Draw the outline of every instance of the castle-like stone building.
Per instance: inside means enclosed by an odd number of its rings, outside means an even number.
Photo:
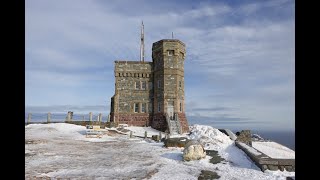
[[[145,62],[143,49],[142,47],[140,61],[115,61],[115,67],[114,71],[115,79],[115,93],[111,100],[110,121],[121,124],[126,124],[136,126],[150,126],[161,131],[167,131],[172,134],[177,133],[185,133],[189,131],[188,123],[185,114],[184,69],[184,62],[186,54],[185,44],[177,39],[164,39],[157,42],[153,43],[152,50],[152,62]],[[143,31],[142,29],[141,46],[144,47],[143,40]]]

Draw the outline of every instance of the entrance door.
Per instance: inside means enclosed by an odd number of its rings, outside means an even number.
[[[169,101],[168,104],[167,108],[167,112],[171,121],[172,120],[174,119],[174,102],[173,101]]]

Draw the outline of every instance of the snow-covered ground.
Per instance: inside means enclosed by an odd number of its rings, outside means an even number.
[[[131,140],[127,134],[120,134],[109,131],[101,138],[85,138],[86,129],[83,126],[61,123],[54,124],[30,124],[25,127],[25,136],[26,140],[25,149],[25,175],[26,179],[35,179],[35,177],[49,177],[53,179],[61,178],[78,179],[197,179],[202,170],[209,170],[217,172],[221,179],[253,179],[257,180],[262,179],[286,179],[286,176],[295,177],[295,172],[268,171],[262,172],[245,154],[245,153],[236,147],[231,139],[216,129],[209,126],[195,125],[190,127],[192,134],[187,138],[196,139],[205,144],[205,149],[210,149],[217,150],[226,161],[216,164],[210,164],[210,155],[201,160],[186,162],[182,161],[183,148],[167,148],[163,147],[163,143],[159,143],[141,138],[132,138]]]
[[[295,151],[292,150],[282,145],[275,142],[257,142],[253,141],[252,144],[253,147],[263,153],[272,158],[279,159],[295,159]]]
[[[147,137],[152,137],[152,135],[159,135],[160,132],[162,133],[162,137],[164,137],[164,133],[160,131],[157,130],[150,127],[140,127],[131,126],[127,127],[124,127],[124,129],[130,130],[130,131],[129,131],[125,133],[129,135],[131,131],[134,136],[143,137],[145,136],[145,131],[147,131]]]

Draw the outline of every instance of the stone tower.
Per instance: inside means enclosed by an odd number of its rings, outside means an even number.
[[[188,123],[185,114],[184,74],[185,44],[179,40],[175,39],[164,39],[154,43],[152,47],[152,62],[144,61],[144,26],[142,21],[141,32],[140,61],[133,61],[121,60],[115,61],[115,67],[114,71],[115,81],[115,94],[111,97],[110,116],[110,121],[119,124],[126,124],[136,126],[150,126],[161,131],[165,131],[171,134],[178,134],[187,133],[189,130]]]
[[[152,49],[153,69],[154,94],[153,105],[153,114],[152,127],[163,131],[169,128],[177,127],[181,128],[180,131],[185,132],[189,131],[187,120],[185,114],[185,107],[184,102],[185,98],[184,87],[184,61],[186,52],[185,48],[185,44],[179,40],[175,39],[164,39],[153,43]],[[177,126],[171,123],[178,123]]]

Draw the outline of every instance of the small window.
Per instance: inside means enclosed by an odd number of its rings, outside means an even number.
[[[161,110],[161,102],[158,102],[158,112],[162,111]]]
[[[146,88],[146,83],[147,82],[143,81],[141,83],[141,89],[145,90]]]
[[[179,87],[182,87],[182,83],[183,82],[179,81]]]
[[[161,86],[161,80],[158,80],[158,88],[162,87]]]
[[[180,112],[182,112],[182,103],[180,101]]]
[[[134,103],[134,112],[137,113],[139,112],[139,103]]]
[[[135,83],[135,87],[137,87],[134,89],[140,89],[140,81],[136,81]]]
[[[168,50],[168,56],[173,56],[174,54],[174,50]]]
[[[141,112],[144,113],[146,112],[146,103],[142,103],[141,106]]]
[[[153,83],[151,82],[149,82],[149,90],[153,89]]]

